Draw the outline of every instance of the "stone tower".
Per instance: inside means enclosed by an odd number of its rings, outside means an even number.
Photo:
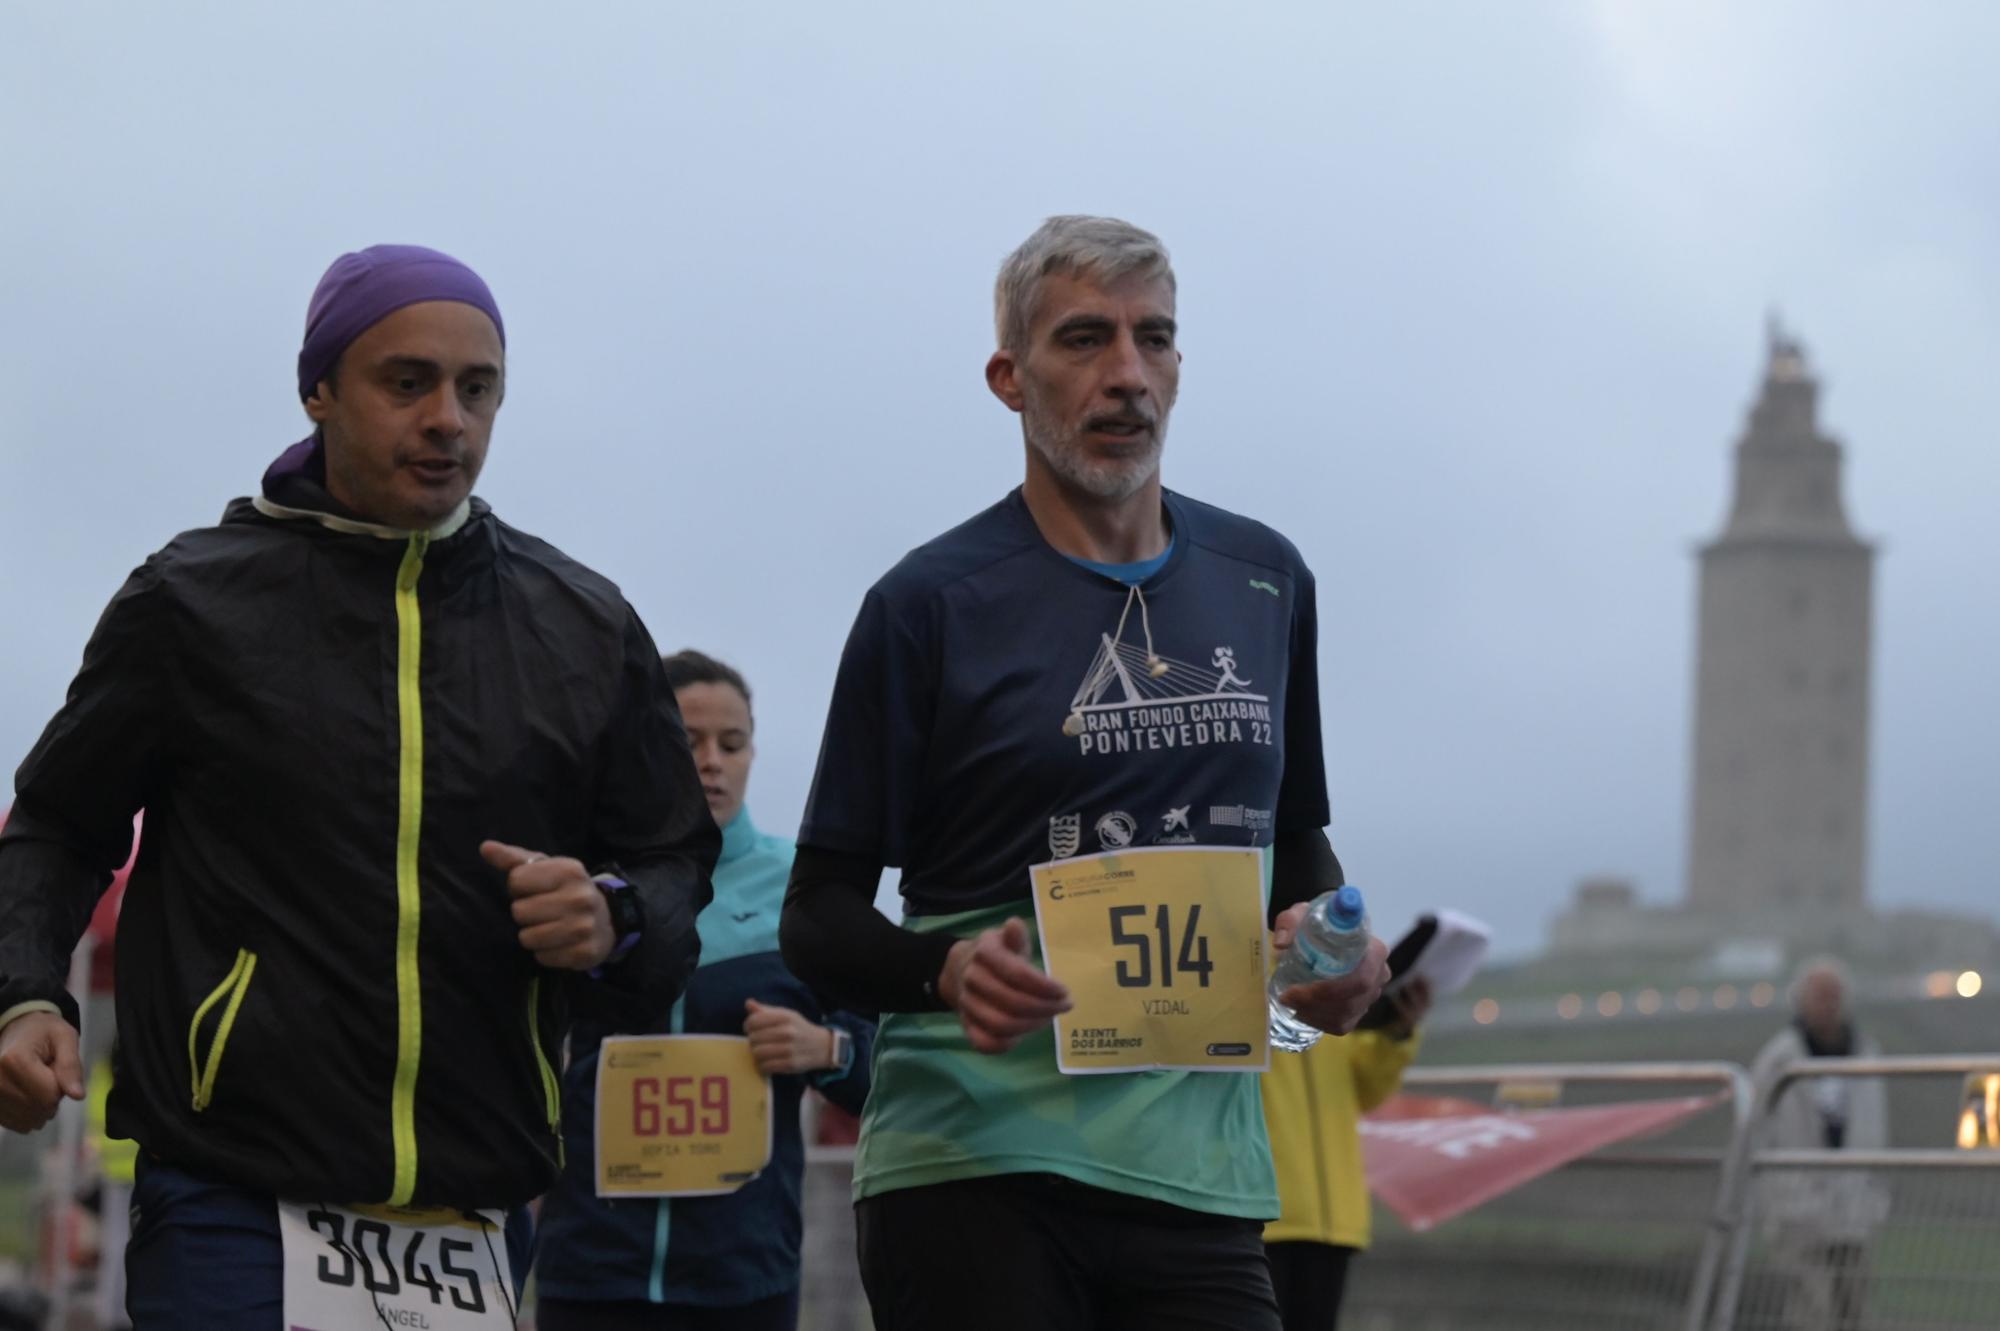
[[[1841,447],[1817,425],[1817,388],[1799,343],[1772,321],[1764,380],[1736,448],[1733,504],[1721,535],[1701,549],[1688,905],[1699,912],[1814,912],[1865,908],[1865,884],[1873,549],[1850,529],[1841,494]]]

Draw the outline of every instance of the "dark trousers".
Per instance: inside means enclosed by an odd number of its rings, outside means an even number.
[[[275,1202],[269,1195],[212,1182],[142,1156],[133,1197],[133,1226],[126,1254],[128,1312],[136,1331],[283,1331],[283,1250]],[[516,1284],[516,1298],[531,1260],[532,1221],[524,1207],[509,1214],[505,1236]]]
[[[1354,1248],[1310,1242],[1279,1242],[1266,1245],[1274,1289],[1281,1312],[1284,1331],[1335,1331],[1350,1260],[1356,1252]]]
[[[542,1298],[536,1306],[537,1331],[796,1331],[799,1311],[799,1291],[795,1291],[747,1304],[710,1307],[680,1304],[658,1304],[642,1301],[600,1301]]]
[[[911,1188],[864,1199],[856,1209],[860,1265],[878,1331],[1281,1331],[1257,1221],[1214,1215],[1100,1189],[1046,1174],[1024,1174]]]

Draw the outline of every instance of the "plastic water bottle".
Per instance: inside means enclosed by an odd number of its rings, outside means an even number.
[[[1323,1032],[1298,1020],[1291,1009],[1282,1004],[1278,995],[1295,985],[1341,976],[1354,969],[1367,954],[1370,938],[1363,894],[1351,884],[1318,896],[1312,903],[1289,948],[1281,956],[1269,980],[1270,1040],[1275,1049],[1303,1053],[1319,1040]]]

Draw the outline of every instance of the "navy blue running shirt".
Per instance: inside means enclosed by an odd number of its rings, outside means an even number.
[[[869,591],[845,648],[800,843],[900,866],[907,913],[943,915],[1028,899],[1028,866],[1055,858],[1148,845],[1265,846],[1284,833],[1323,828],[1328,818],[1317,687],[1315,585],[1295,546],[1264,525],[1168,491],[1163,495],[1174,543],[1164,565],[1133,590],[1058,553],[1044,541],[1018,489],[975,518],[910,553]]]

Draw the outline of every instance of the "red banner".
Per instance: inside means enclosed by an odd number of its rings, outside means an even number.
[[[1663,1132],[1727,1096],[1713,1095],[1575,1108],[1558,1108],[1502,1113],[1472,1101],[1399,1095],[1363,1120],[1360,1127],[1370,1190],[1419,1233],[1605,1146]]]

